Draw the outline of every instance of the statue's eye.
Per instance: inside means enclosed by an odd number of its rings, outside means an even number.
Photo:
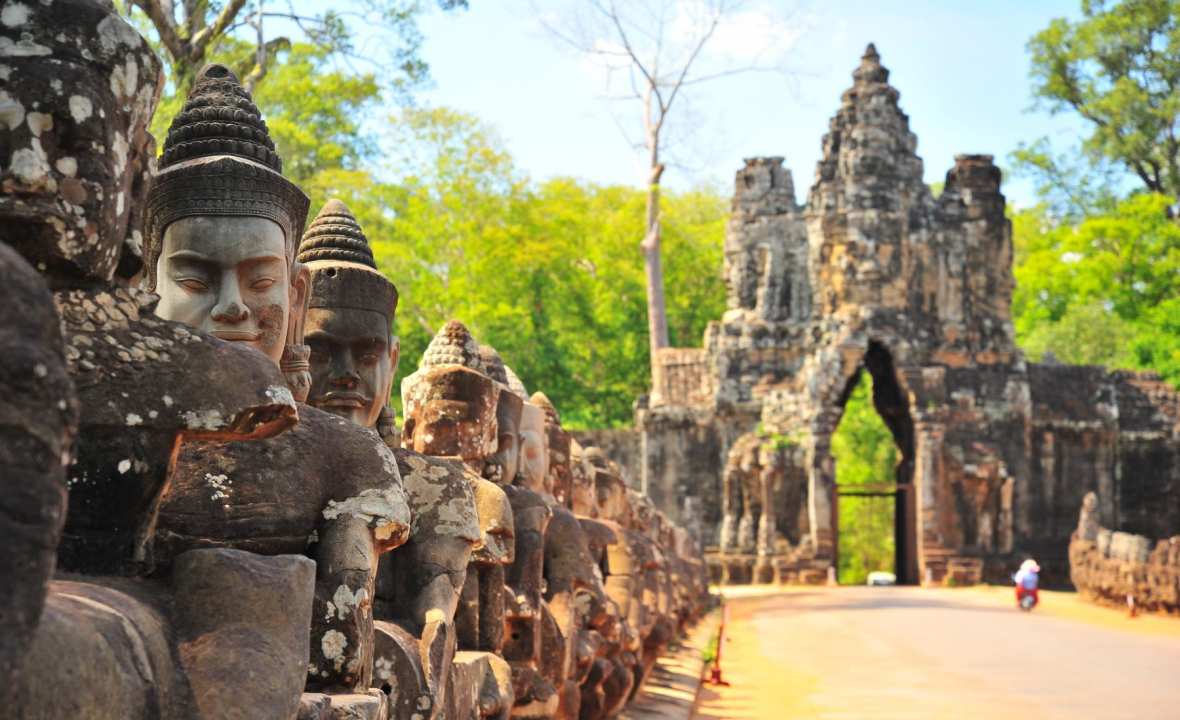
[[[364,352],[359,359],[361,364],[367,366],[371,366],[376,364],[379,358],[376,352]]]
[[[264,277],[254,280],[250,285],[251,289],[257,291],[264,291],[275,285],[275,279]]]
[[[177,283],[182,287],[193,292],[203,292],[209,289],[208,285],[203,281],[199,279],[191,277],[177,279]]]

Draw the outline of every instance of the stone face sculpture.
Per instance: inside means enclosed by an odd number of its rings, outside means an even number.
[[[562,429],[559,414],[551,401],[540,391],[531,396],[530,402],[544,410],[547,454],[547,474],[546,487],[549,493],[561,504],[568,504],[572,488],[572,478],[570,468],[570,449],[572,437]]]
[[[0,59],[9,71],[4,80],[4,101],[0,109],[0,130],[7,144],[0,204],[0,238],[20,252],[44,276],[52,289],[75,286],[85,278],[102,284],[112,280],[125,243],[134,242],[138,234],[131,213],[142,204],[146,170],[153,154],[147,129],[161,87],[159,62],[136,32],[109,9],[94,2],[67,0],[47,6],[13,11],[0,29],[5,39]]]
[[[406,541],[410,517],[395,458],[375,434],[309,406],[300,406],[297,428],[267,443],[218,445],[185,443],[176,459],[174,476],[161,502],[153,537],[153,563],[164,569],[178,552],[194,546],[235,547],[265,554],[306,552],[318,560],[308,689],[351,692],[370,688],[373,636],[371,607],[378,556]],[[258,111],[230,71],[214,64],[204,69],[170,130],[158,175],[149,192],[146,220],[148,277],[162,296],[157,313],[209,331],[212,335],[255,349],[281,367],[286,345],[300,343],[310,272],[295,259],[295,242],[306,214],[307,197],[278,173],[281,167]],[[294,386],[307,390],[311,383],[300,380]],[[388,293],[378,302],[392,303]]]
[[[484,373],[477,344],[463,324],[452,320],[442,327],[425,352],[417,371],[402,381],[402,396],[406,419],[403,431],[404,446],[422,454],[455,459],[465,465],[474,495],[481,537],[472,554],[454,619],[459,649],[500,654],[504,643],[506,566],[513,564],[515,545],[513,511],[504,490],[481,476],[489,459],[497,448],[496,412],[501,388]],[[482,690],[481,695],[501,697],[505,708],[512,706],[511,688],[498,687]],[[480,713],[499,713],[503,708],[494,703],[485,707]],[[486,679],[500,678],[498,673],[480,675]]]
[[[367,428],[374,428],[382,411],[387,406],[401,347],[391,331],[398,298],[395,286],[378,272],[369,244],[356,220],[340,200],[330,200],[311,223],[303,237],[297,259],[309,272],[309,296],[304,327],[304,341],[310,349],[311,383],[309,404]]]
[[[388,690],[391,712],[407,717],[416,712],[432,717],[443,709],[455,646],[453,618],[473,546],[480,538],[473,493],[460,464],[397,448],[394,452],[412,513],[411,539],[395,553],[383,554],[379,562],[374,598],[375,634],[373,683]],[[387,402],[398,359],[398,343],[391,331],[397,299],[395,286],[376,271],[373,255],[362,229],[342,202],[330,200],[305,231],[298,258],[310,271],[310,292],[304,338],[311,350],[310,361],[312,382],[309,403],[363,427],[375,428]]]
[[[280,364],[287,345],[301,345],[303,313],[308,291],[308,271],[295,261],[295,251],[308,209],[308,197],[281,174],[281,163],[260,113],[229,68],[212,64],[201,71],[182,111],[173,119],[159,164],[160,170],[148,193],[145,258],[150,288],[160,294],[159,316],[186,324],[226,340],[247,343]],[[299,379],[295,387],[306,397],[306,380]],[[304,358],[298,357],[298,374],[305,373]]]

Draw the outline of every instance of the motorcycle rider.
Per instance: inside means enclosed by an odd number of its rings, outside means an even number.
[[[1034,559],[1028,558],[1022,564],[1019,570],[1013,577],[1016,584],[1016,599],[1019,606],[1025,597],[1031,596],[1034,607],[1039,601],[1038,588],[1040,567]]]

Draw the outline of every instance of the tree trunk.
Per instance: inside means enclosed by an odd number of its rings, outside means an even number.
[[[651,144],[651,162],[647,196],[646,231],[644,239],[640,244],[644,258],[647,297],[650,357],[652,381],[651,404],[656,405],[663,401],[664,389],[663,367],[659,360],[659,350],[669,345],[660,248],[660,180],[664,167],[658,160],[658,140]]]

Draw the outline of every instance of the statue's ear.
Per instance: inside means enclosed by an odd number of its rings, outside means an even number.
[[[400,358],[400,339],[396,336],[391,336],[389,344],[390,362],[390,370],[384,387],[380,389],[381,395],[378,396],[385,398],[385,402],[389,403],[391,398],[392,386],[397,370]]]
[[[309,296],[310,282],[310,271],[304,264],[294,261],[291,268],[291,281],[289,290],[290,308],[290,318],[288,334],[288,344],[295,345],[303,345],[304,323]]]
[[[397,336],[391,336],[389,347],[391,365],[390,386],[387,390],[387,395],[391,392],[392,380],[396,375],[400,360],[400,338]]]

